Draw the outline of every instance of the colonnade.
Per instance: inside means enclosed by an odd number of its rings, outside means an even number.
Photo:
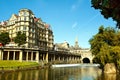
[[[32,49],[20,49],[16,48],[18,49],[12,48],[14,49],[8,48],[3,48],[5,49],[0,48],[0,60],[17,60],[21,62],[24,61],[34,61],[39,63],[40,61],[44,61],[48,63],[49,62],[53,62],[57,61],[58,62],[62,62],[66,63],[74,61],[72,62],[79,62],[81,57],[79,56],[81,55],[78,55],[60,52],[58,51],[59,52],[52,51],[54,52],[47,51],[43,51]]]
[[[40,54],[40,51],[36,51],[32,50],[34,51],[30,50],[32,51],[28,50],[24,50],[26,51],[21,50],[17,50],[11,49],[13,50],[9,49],[11,50],[7,49],[3,49],[5,50],[0,50],[0,60],[17,60],[21,62],[24,61],[33,61],[40,62],[38,61],[43,60],[48,61],[47,56],[48,54],[44,52],[43,53],[41,52]]]
[[[60,53],[50,54],[49,53],[48,61],[50,62],[54,62],[55,61],[61,63],[70,63],[74,62],[75,63],[79,62],[80,64],[80,57],[81,59],[80,55],[67,54],[63,53],[65,54],[58,52]]]

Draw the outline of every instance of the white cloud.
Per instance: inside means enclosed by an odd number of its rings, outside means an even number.
[[[77,9],[78,7],[79,9],[79,7],[82,2],[82,0],[77,0],[77,2],[75,2],[71,7],[72,12],[73,11]]]
[[[74,22],[74,25],[73,23],[72,28],[74,28],[79,24],[76,22]]]
[[[85,22],[87,23],[80,25],[83,27],[78,27],[77,31],[79,31],[80,28],[85,28],[86,27],[87,28],[89,24],[90,23],[96,19],[97,17],[97,15],[98,17],[100,13],[98,13],[92,17],[87,21]]]
[[[72,11],[76,10],[79,6],[77,4],[73,4],[71,8]]]
[[[76,5],[72,5],[71,10],[75,10],[76,9]]]

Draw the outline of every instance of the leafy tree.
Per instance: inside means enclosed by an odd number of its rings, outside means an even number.
[[[19,44],[17,45],[19,46],[26,43],[26,34],[24,33],[18,32],[16,37],[14,38],[14,42]]]
[[[102,66],[102,67],[107,63],[113,62],[114,63],[120,68],[120,61],[119,63],[120,59],[120,32],[111,27],[104,28],[102,25],[99,29],[98,33],[92,37],[89,41],[91,45],[91,50],[93,54],[94,56],[95,54],[94,62],[100,63]]]
[[[115,46],[111,48],[111,53],[113,54],[113,58],[114,62],[119,70],[120,70],[120,46]]]
[[[9,41],[10,43],[10,39],[9,34],[8,32],[4,32],[0,34],[0,43],[2,43],[4,45],[8,43]]]
[[[120,28],[120,0],[91,0],[92,7],[94,7],[96,9],[100,9],[101,14],[107,19],[111,17],[111,18],[117,22],[117,27]]]

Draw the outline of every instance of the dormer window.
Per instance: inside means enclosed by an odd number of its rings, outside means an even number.
[[[24,17],[25,16],[29,16],[29,13],[25,11],[26,12],[23,12]]]
[[[26,16],[26,12],[24,12],[23,15]]]

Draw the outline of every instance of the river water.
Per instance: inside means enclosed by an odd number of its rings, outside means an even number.
[[[75,66],[77,67],[67,67],[53,68],[49,68],[37,70],[32,70],[22,71],[14,72],[4,73],[0,73],[0,80],[120,80],[120,76],[119,76],[115,74],[104,74],[104,75],[99,73],[99,71],[98,67],[95,67],[91,66],[93,67],[88,66],[90,67],[86,66],[88,67],[84,66],[85,67],[81,66],[83,67],[79,66]]]

